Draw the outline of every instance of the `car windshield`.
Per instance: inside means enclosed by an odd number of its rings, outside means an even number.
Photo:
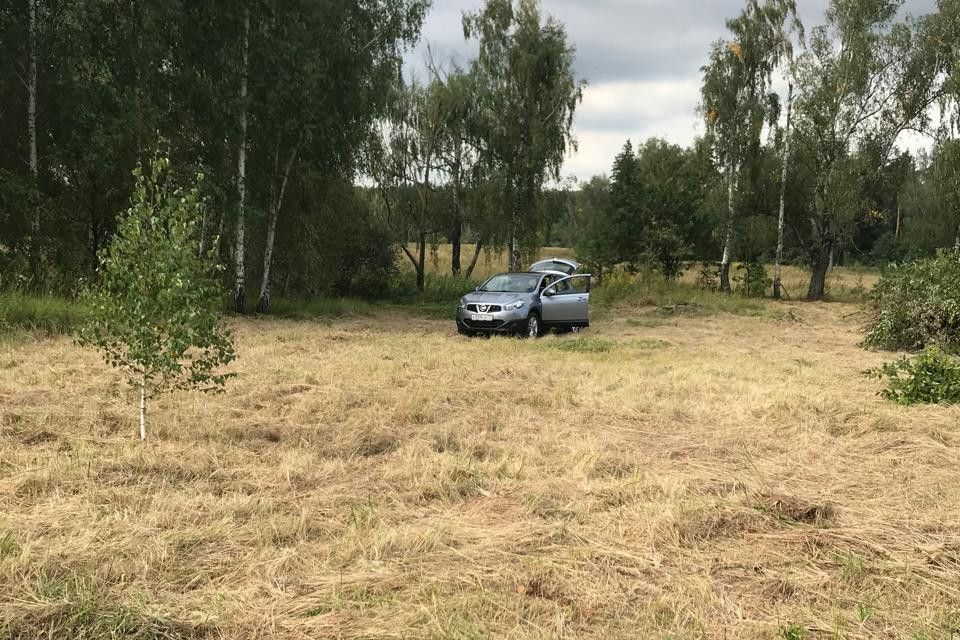
[[[490,278],[484,285],[480,287],[480,291],[491,292],[522,293],[529,293],[535,291],[540,280],[540,276],[528,274],[502,274]]]

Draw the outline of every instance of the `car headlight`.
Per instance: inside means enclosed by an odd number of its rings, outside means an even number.
[[[525,306],[524,301],[520,300],[508,304],[504,306],[504,309],[508,311],[514,311],[520,309]]]
[[[462,310],[466,308],[466,304],[465,300],[461,298],[458,303],[458,310]]]

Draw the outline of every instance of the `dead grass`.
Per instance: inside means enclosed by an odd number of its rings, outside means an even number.
[[[0,344],[0,431],[0,638],[95,638],[779,638],[802,628],[808,638],[950,639],[960,626],[960,410],[941,407],[903,408],[877,399],[875,383],[859,374],[886,357],[859,349],[855,306],[784,304],[782,318],[688,314],[656,327],[628,322],[634,312],[615,314],[579,336],[548,337],[536,342],[509,339],[469,340],[456,337],[451,323],[381,313],[321,325],[288,321],[238,322],[238,376],[225,396],[180,395],[153,407],[153,439],[144,447],[134,441],[134,405],[119,376],[62,338]]]

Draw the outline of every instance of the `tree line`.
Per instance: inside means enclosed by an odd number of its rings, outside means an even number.
[[[710,46],[702,75],[701,108],[705,132],[688,149],[659,140],[625,144],[609,172],[566,190],[560,177],[563,160],[576,146],[571,127],[585,85],[574,74],[575,53],[563,24],[542,12],[536,0],[490,0],[462,18],[465,38],[476,43],[477,55],[462,66],[430,57],[414,76],[404,72],[403,56],[418,39],[429,0],[366,0],[359,2],[228,0],[219,3],[23,0],[0,6],[0,148],[0,286],[68,293],[91,277],[135,186],[130,171],[161,152],[181,181],[203,172],[199,252],[223,264],[234,308],[268,310],[274,289],[299,296],[377,292],[386,284],[402,256],[424,289],[429,249],[442,241],[452,244],[451,275],[470,277],[483,249],[507,249],[512,270],[544,243],[564,243],[600,274],[616,268],[653,269],[674,278],[694,259],[716,263],[720,289],[730,290],[730,264],[740,260],[806,264],[812,272],[807,297],[822,299],[829,268],[844,261],[883,262],[925,254],[960,241],[960,145],[956,142],[960,0],[940,0],[930,16],[902,16],[902,0],[831,0],[821,25],[805,30],[792,0],[746,0],[743,12],[727,21],[728,36]],[[935,141],[930,153],[905,153],[897,146],[907,131],[928,133]]]
[[[441,234],[457,244],[452,270],[459,274],[462,237],[479,247],[510,247],[514,255],[536,243],[541,224],[536,216],[546,181],[559,174],[582,84],[573,77],[573,53],[562,24],[542,14],[536,0],[490,0],[463,20],[465,36],[479,43],[479,55],[465,68],[430,62],[422,80],[404,77],[403,56],[418,39],[430,0],[364,0],[360,2],[233,0],[218,3],[24,0],[0,6],[0,40],[4,49],[0,69],[0,269],[5,285],[68,293],[78,280],[95,277],[99,259],[134,188],[131,171],[160,151],[184,182],[203,172],[201,253],[214,244],[216,258],[228,266],[234,308],[266,310],[277,285],[286,293],[308,296],[374,288],[392,272],[398,247],[411,258],[422,289],[426,248]]]
[[[779,266],[785,261],[807,265],[812,273],[806,296],[814,301],[825,297],[827,271],[842,261],[882,263],[931,254],[939,247],[960,245],[960,168],[957,142],[960,42],[960,2],[939,0],[936,12],[918,17],[901,15],[900,0],[830,0],[823,23],[806,33],[792,0],[748,0],[741,14],[727,21],[729,37],[713,44],[703,71],[701,110],[706,132],[689,150],[654,139],[634,149],[629,141],[614,162],[610,177],[595,177],[575,194],[564,234],[578,245],[578,252],[599,271],[621,264],[656,269],[669,278],[679,274],[683,260],[699,259],[719,262],[719,289],[730,291],[730,264],[735,260],[776,262],[775,296],[780,296]],[[926,134],[934,141],[932,151],[912,154],[897,148],[905,131]],[[774,88],[781,77],[786,90],[779,94]]]

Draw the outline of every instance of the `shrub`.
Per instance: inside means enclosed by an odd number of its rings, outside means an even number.
[[[893,233],[887,233],[880,237],[874,245],[868,257],[868,261],[873,265],[884,266],[892,263],[901,264],[916,259],[922,255],[921,250],[908,240],[896,237]]]
[[[960,402],[960,361],[944,353],[936,347],[928,347],[919,355],[913,358],[903,358],[894,362],[885,364],[880,368],[867,373],[887,382],[887,388],[879,392],[883,397],[903,405],[922,404],[955,404]]]
[[[902,265],[894,265],[883,274],[873,293],[873,313],[868,325],[864,344],[870,347],[893,350],[919,351],[929,345],[934,345],[952,353],[960,350],[960,253],[942,250],[934,257]]]
[[[750,262],[738,266],[738,271],[744,272],[733,279],[739,283],[737,290],[741,296],[751,298],[760,298],[765,296],[767,290],[772,286],[773,282],[767,275],[766,269],[762,264],[755,262]]]
[[[719,267],[714,263],[703,261],[696,277],[696,284],[698,289],[709,291],[719,291],[719,275],[720,277]]]

